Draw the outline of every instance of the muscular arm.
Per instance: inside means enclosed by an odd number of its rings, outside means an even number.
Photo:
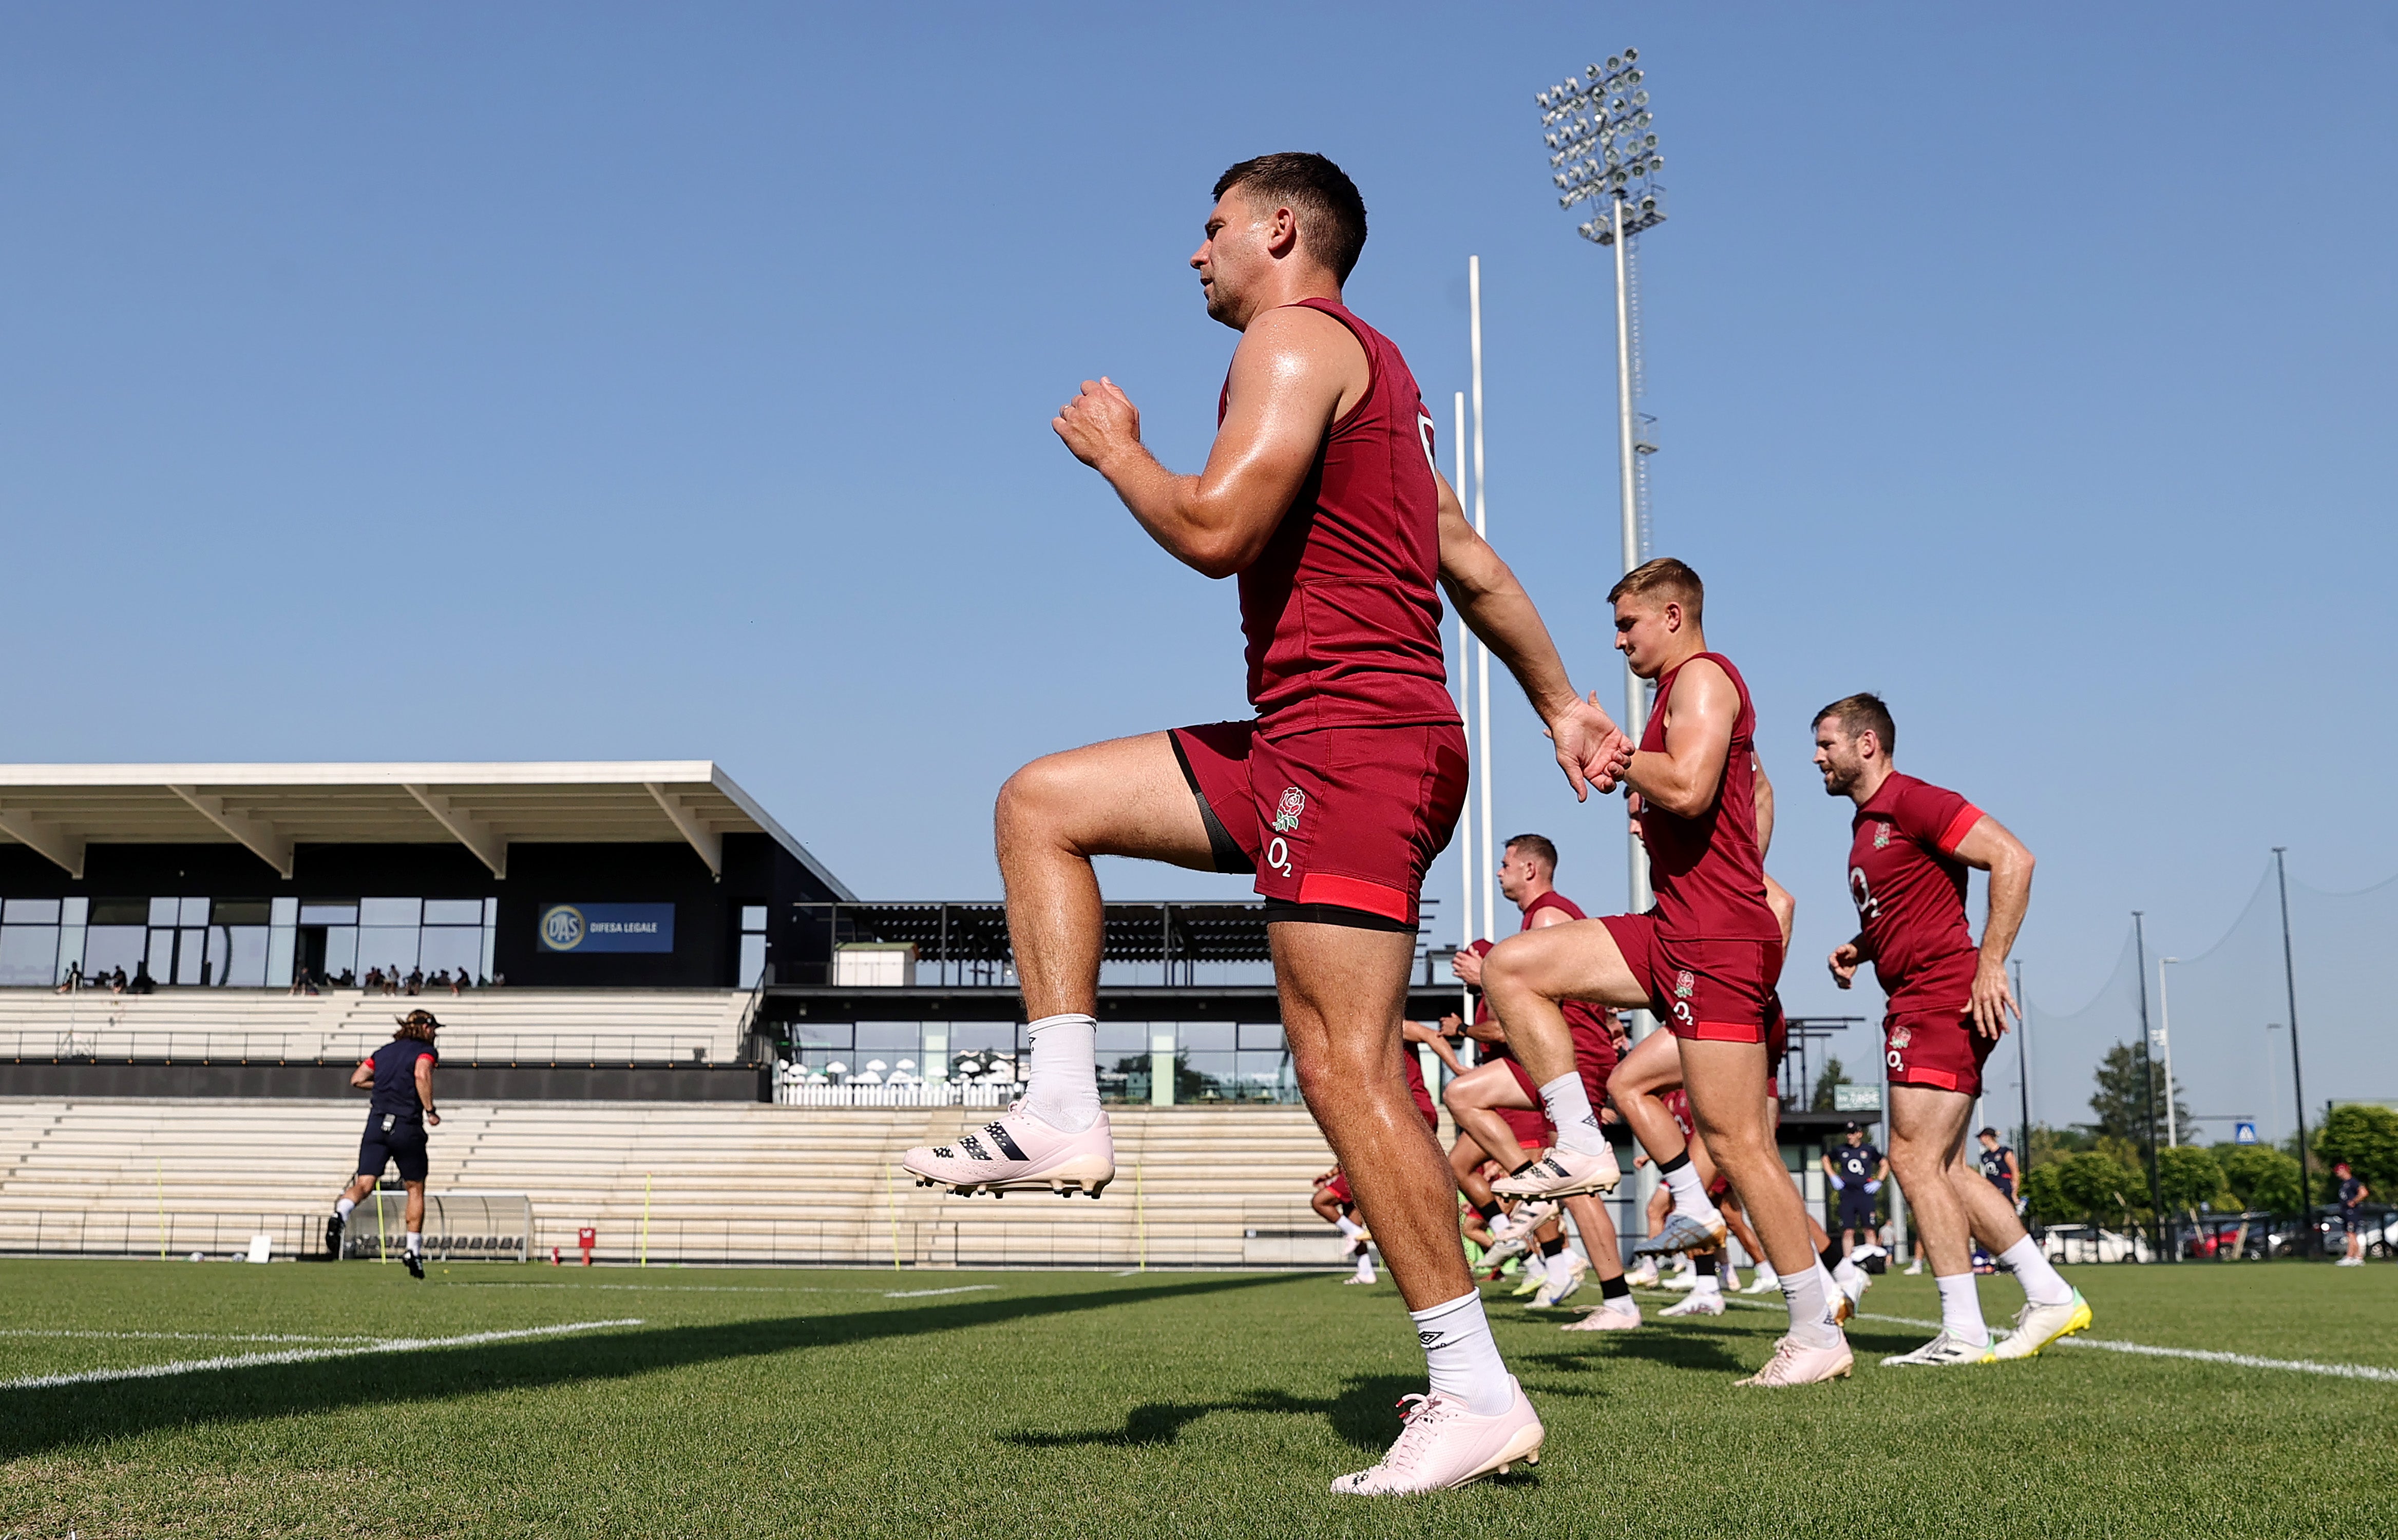
[[[1466,1068],[1458,1058],[1445,1038],[1437,1029],[1415,1021],[1408,1021],[1404,1024],[1403,1036],[1406,1041],[1430,1046],[1453,1074],[1463,1074]]]
[[[1169,554],[1212,579],[1231,576],[1256,561],[1294,502],[1333,423],[1364,395],[1371,376],[1363,348],[1346,327],[1318,311],[1285,306],[1260,316],[1246,328],[1230,369],[1226,411],[1204,471],[1193,476],[1170,472],[1140,443],[1138,409],[1110,379],[1086,382],[1051,424],[1072,453],[1105,476],[1136,519]]]
[[[420,1103],[424,1110],[427,1125],[438,1126],[441,1120],[436,1110],[433,1088],[434,1064],[429,1058],[420,1057],[414,1066],[414,1081]]]
[[[1595,699],[1578,697],[1544,623],[1510,568],[1469,524],[1454,490],[1435,472],[1439,492],[1440,575],[1443,588],[1466,624],[1509,669],[1542,718],[1556,747],[1556,758],[1579,799],[1586,799],[1587,785],[1595,783],[1603,793],[1612,789],[1630,745]]]
[[[1989,872],[1988,909],[1970,1005],[1976,1030],[1992,1039],[2005,1033],[2007,1013],[2021,1014],[2006,978],[2005,964],[2026,914],[2035,860],[2031,852],[1996,820],[1985,814],[1955,847],[1953,853],[1968,865]]]
[[[360,1063],[354,1070],[349,1081],[350,1088],[365,1090],[372,1087],[374,1073],[373,1062],[370,1058]]]
[[[1662,751],[1635,753],[1624,778],[1650,804],[1685,819],[1702,815],[1715,803],[1721,787],[1739,707],[1739,693],[1722,668],[1708,660],[1695,658],[1684,664],[1669,696],[1665,715],[1665,746]]]

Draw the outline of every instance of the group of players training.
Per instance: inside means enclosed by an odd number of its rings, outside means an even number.
[[[1576,797],[1624,788],[1649,854],[1657,904],[1650,913],[1589,920],[1561,903],[1527,904],[1527,928],[1471,961],[1507,1054],[1448,1087],[1460,1126],[1509,1170],[1484,1198],[1569,1206],[1602,1275],[1617,1265],[1598,1196],[1621,1179],[1598,1111],[1609,1100],[1658,1165],[1674,1204],[1660,1240],[1719,1247],[1731,1227],[1662,1091],[1679,1085],[1692,1129],[1785,1295],[1789,1328],[1747,1386],[1791,1386],[1848,1374],[1844,1298],[1776,1145],[1770,1052],[1790,904],[1762,870],[1772,794],[1756,760],[1754,706],[1735,666],[1705,647],[1699,578],[1670,558],[1641,565],[1610,589],[1617,645],[1656,696],[1638,743],[1573,684],[1532,601],[1507,565],[1475,532],[1436,467],[1433,422],[1398,349],[1345,308],[1340,295],[1367,238],[1364,202],[1347,176],[1321,155],[1285,153],[1239,163],[1219,178],[1193,266],[1211,317],[1239,331],[1205,470],[1172,474],[1141,443],[1137,408],[1109,378],[1085,382],[1051,425],[1168,554],[1211,578],[1237,578],[1253,717],[1114,740],[1034,760],[997,797],[996,845],[1032,1054],[1025,1095],[1008,1113],[950,1145],[907,1152],[918,1182],[961,1192],[1099,1191],[1115,1173],[1111,1135],[1097,1092],[1095,1014],[1104,916],[1092,858],[1105,854],[1253,876],[1264,904],[1284,1028],[1300,1084],[1415,1323],[1430,1378],[1381,1463],[1332,1481],[1334,1493],[1400,1493],[1450,1487],[1541,1457],[1544,1426],[1500,1357],[1459,1235],[1456,1174],[1410,1090],[1405,1014],[1424,873],[1450,838],[1467,787],[1467,744],[1443,665],[1441,593],[1524,688]],[[1981,1065],[2011,1006],[2002,964],[2028,898],[2029,853],[1963,799],[1893,771],[1893,727],[1877,701],[1854,696],[1816,718],[1816,758],[1829,789],[1859,803],[1850,883],[1862,928],[1831,959],[1842,983],[1870,960],[1889,996],[1893,1158],[1942,1290],[1945,1329],[1909,1361],[1959,1364],[1995,1356],[1972,1292],[1971,1236],[2002,1257],[2030,1298],[2001,1355],[2028,1356],[2089,1315],[1959,1153]],[[1622,1056],[1587,1007],[1650,1010],[1668,1025]],[[1978,948],[1965,927],[1964,866],[1991,870],[1991,917]],[[1496,1114],[1538,1106],[1555,1137],[1528,1154]]]

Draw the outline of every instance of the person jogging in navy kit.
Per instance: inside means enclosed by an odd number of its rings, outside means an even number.
[[[1876,1196],[1889,1174],[1887,1162],[1879,1150],[1866,1142],[1861,1125],[1851,1121],[1844,1130],[1845,1143],[1831,1149],[1823,1158],[1824,1169],[1839,1189],[1838,1220],[1841,1232],[1841,1252],[1844,1257],[1853,1249],[1856,1233],[1861,1230],[1871,1236],[1876,1229]]]
[[[357,1173],[343,1193],[326,1225],[325,1248],[328,1259],[338,1259],[347,1218],[357,1205],[376,1185],[387,1165],[396,1163],[406,1193],[404,1263],[411,1277],[423,1279],[422,1238],[428,1164],[426,1128],[441,1123],[434,1103],[433,1081],[438,1056],[434,1038],[441,1025],[431,1012],[419,1009],[399,1019],[395,1037],[357,1065],[349,1081],[352,1088],[370,1091],[370,1113],[360,1147]]]
[[[2001,1141],[2001,1136],[1996,1127],[1985,1127],[1977,1136],[1982,1147],[1978,1158],[1981,1174],[2012,1204],[2016,1200],[2019,1169],[2015,1152]]]

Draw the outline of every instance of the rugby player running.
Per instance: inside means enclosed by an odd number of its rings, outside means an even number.
[[[1169,473],[1140,442],[1138,411],[1111,380],[1086,382],[1052,424],[1070,450],[1106,477],[1140,526],[1171,555],[1210,578],[1238,577],[1253,719],[1157,732],[1052,755],[1019,770],[999,795],[995,837],[1032,1052],[1030,1083],[1017,1108],[950,1146],[909,1151],[904,1164],[922,1180],[961,1191],[1101,1186],[1113,1176],[1112,1142],[1096,1096],[1094,1013],[1104,915],[1091,858],[1103,854],[1257,876],[1295,1072],[1416,1324],[1431,1379],[1384,1462],[1332,1482],[1334,1493],[1412,1493],[1454,1486],[1538,1456],[1543,1427],[1500,1358],[1464,1261],[1447,1163],[1410,1100],[1398,1056],[1422,874],[1450,837],[1467,783],[1466,743],[1443,668],[1440,587],[1524,687],[1576,792],[1610,789],[1631,747],[1596,703],[1578,698],[1539,615],[1505,564],[1474,533],[1433,462],[1433,423],[1399,350],[1343,307],[1340,295],[1367,236],[1364,203],[1348,177],[1321,155],[1290,154],[1241,162],[1219,178],[1202,244],[1192,258],[1211,317],[1241,332],[1219,402],[1219,430],[1201,475]],[[1571,1047],[1559,1023],[1559,1057],[1570,1077]]]
[[[1945,1366],[2028,1358],[2092,1322],[2091,1307],[2042,1256],[2008,1201],[1963,1156],[1966,1129],[1983,1081],[1983,1067],[2015,1007],[2004,965],[2027,910],[2035,858],[2008,830],[1960,796],[1895,770],[1893,717],[1879,697],[1862,692],[1826,705],[1814,721],[1815,761],[1828,795],[1848,797],[1855,805],[1847,882],[1861,929],[1827,958],[1836,983],[1848,989],[1860,965],[1870,961],[1887,998],[1884,1024],[1892,1145],[1887,1158],[1910,1207],[1941,1297],[1942,1327],[1923,1347],[1882,1359],[1883,1366]],[[2023,1286],[2027,1297],[2012,1334],[1993,1347],[1976,1292],[1970,1245],[1975,1237]],[[1977,945],[1966,915],[1967,867],[1989,872],[1987,917]]]
[[[1782,927],[1767,900],[1756,783],[1755,709],[1739,671],[1704,640],[1704,584],[1686,564],[1666,556],[1637,566],[1611,589],[1618,645],[1637,676],[1657,681],[1654,710],[1623,779],[1637,796],[1640,835],[1650,860],[1656,906],[1650,913],[1585,920],[1516,934],[1495,947],[1484,966],[1484,984],[1515,1052],[1548,1092],[1547,1076],[1570,1076],[1573,1059],[1560,1003],[1570,998],[1655,1010],[1671,1024],[1694,1123],[1764,1245],[1788,1305],[1790,1324],[1766,1365],[1741,1386],[1788,1386],[1849,1375],[1853,1359],[1811,1242],[1804,1207],[1783,1162],[1768,1105],[1769,1030],[1784,948]],[[1579,1129],[1553,1111],[1560,1146],[1493,1188],[1505,1195],[1542,1199],[1572,1191],[1602,1171],[1596,1121]]]

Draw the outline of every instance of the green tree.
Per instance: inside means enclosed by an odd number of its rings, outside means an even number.
[[[2145,1183],[2140,1172],[2107,1153],[2093,1151],[2068,1155],[2053,1166],[2057,1192],[2075,1216],[2095,1215],[2104,1220],[2128,1216],[2134,1209],[2146,1209]]]
[[[2372,1104],[2348,1104],[2333,1106],[2313,1142],[2315,1169],[2324,1174],[2324,1186],[2320,1200],[2336,1199],[2336,1180],[2328,1174],[2333,1163],[2345,1160],[2382,1202],[2398,1193],[2398,1111]]]
[[[1839,1059],[1836,1057],[1827,1057],[1821,1074],[1814,1084],[1810,1109],[1818,1112],[1835,1111],[1836,1087],[1852,1083]]]
[[[2219,1199],[2227,1196],[2223,1170],[2210,1151],[2195,1145],[2168,1146],[2159,1152],[2159,1180],[2162,1199],[2168,1210],[2180,1211],[2195,1222],[2200,1209],[2214,1207]]]
[[[2084,1217],[2084,1211],[2078,1211],[2064,1193],[2059,1175],[2060,1159],[2070,1157],[2060,1157],[2034,1166],[2023,1175],[2023,1192],[2028,1216],[2041,1224],[2068,1223]]]
[[[2119,1043],[2109,1049],[2095,1073],[2096,1091],[2088,1102],[2095,1119],[2089,1127],[2097,1134],[2109,1135],[2145,1148],[2149,1138],[2149,1090],[2154,1091],[2155,1138],[2162,1146],[2167,1134],[2164,1073],[2161,1062],[2150,1060],[2145,1090],[2139,1054],[2135,1046]],[[2182,1126],[2189,1126],[2191,1118],[2177,1083],[2172,1088],[2175,1114]]]
[[[2291,1155],[2268,1145],[2222,1144],[2213,1149],[2227,1186],[2236,1201],[2244,1209],[2274,1212],[2294,1212],[2299,1206],[2299,1162]]]

